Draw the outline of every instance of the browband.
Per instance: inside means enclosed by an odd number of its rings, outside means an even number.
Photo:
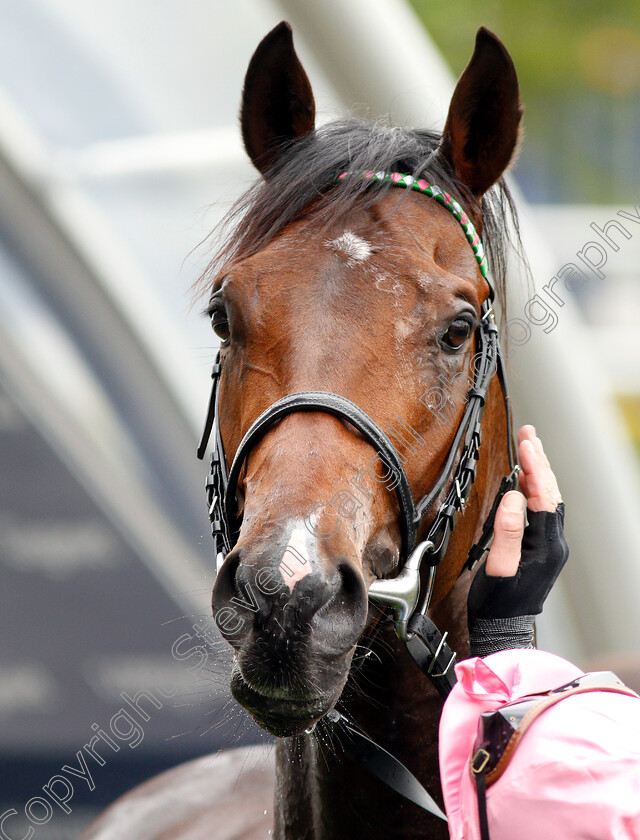
[[[352,173],[347,171],[341,173],[338,177],[339,182],[351,176],[359,180],[381,183],[388,183],[394,186],[403,187],[411,189],[433,198],[453,215],[460,224],[473,251],[481,273],[490,286],[491,292],[491,301],[494,297],[494,291],[488,273],[486,256],[482,242],[473,224],[460,204],[448,193],[436,185],[430,184],[424,179],[418,179],[413,176],[395,172],[389,173],[381,171],[364,170],[366,171]]]

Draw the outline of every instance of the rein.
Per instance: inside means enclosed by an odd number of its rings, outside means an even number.
[[[491,544],[495,514],[503,494],[517,486],[517,467],[505,367],[492,305],[496,293],[488,275],[486,255],[480,237],[460,204],[446,192],[423,179],[397,173],[365,171],[357,173],[342,172],[336,180],[354,179],[411,189],[433,198],[453,215],[462,228],[490,292],[481,309],[473,384],[468,392],[466,406],[440,474],[431,490],[415,504],[405,469],[389,437],[360,407],[341,395],[322,391],[309,391],[290,394],[272,404],[254,421],[239,445],[228,471],[218,417],[221,363],[218,351],[211,374],[213,382],[204,429],[196,455],[203,460],[212,434],[211,470],[206,480],[207,500],[218,570],[238,540],[240,524],[236,494],[240,472],[252,448],[272,426],[285,416],[298,411],[322,411],[351,423],[377,453],[393,475],[400,511],[402,545],[400,552],[401,572],[393,579],[374,580],[369,589],[369,598],[393,609],[397,636],[406,643],[409,653],[444,699],[457,681],[453,667],[456,656],[427,614],[437,567],[446,554],[452,530],[469,497],[475,477],[481,442],[481,421],[489,385],[496,374],[500,381],[507,415],[507,444],[510,472],[502,480],[478,542],[472,548],[461,572],[473,568]],[[446,819],[432,798],[406,768],[334,710],[326,718],[348,735],[345,750],[398,792],[440,818]],[[417,535],[423,521],[448,484],[447,494],[437,509],[425,539],[417,545]],[[426,590],[421,596],[421,571],[423,564],[429,568]]]

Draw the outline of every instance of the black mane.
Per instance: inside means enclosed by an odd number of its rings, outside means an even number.
[[[233,263],[258,252],[288,224],[311,213],[322,222],[332,222],[349,213],[355,205],[366,206],[374,204],[392,187],[388,184],[375,184],[353,180],[349,189],[337,188],[336,176],[343,171],[359,172],[365,170],[396,172],[425,178],[450,193],[467,211],[471,210],[469,196],[435,152],[441,137],[440,133],[419,129],[409,129],[351,118],[328,123],[289,146],[269,175],[268,180],[260,179],[237,201],[214,232],[222,235],[221,247],[201,278],[202,286],[211,282]],[[482,236],[498,297],[504,311],[507,251],[510,244],[522,256],[517,215],[508,187],[502,179],[482,199],[475,209],[482,212],[483,224]]]

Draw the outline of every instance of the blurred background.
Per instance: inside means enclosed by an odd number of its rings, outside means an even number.
[[[234,0],[0,0],[0,673],[0,814],[15,807],[14,836],[25,834],[24,807],[76,752],[125,705],[123,691],[148,711],[143,740],[116,753],[103,746],[104,768],[93,767],[95,791],[78,779],[70,813],[40,811],[36,838],[72,838],[94,813],[133,784],[185,758],[261,738],[245,716],[229,707],[208,613],[213,565],[203,489],[206,467],[195,460],[195,448],[206,406],[215,340],[190,290],[211,255],[210,231],[254,175],[242,151],[236,118],[244,72],[258,41],[283,17],[292,23],[297,49],[313,84],[321,122],[351,110],[415,125],[442,129],[452,85],[471,55],[477,26],[491,27],[506,44],[518,69],[525,106],[525,138],[511,184],[518,193],[535,288],[517,280],[523,269],[514,264],[511,314],[523,314],[531,297],[598,234],[591,228],[617,218],[630,235],[610,232],[618,247],[607,246],[603,278],[588,270],[570,293],[563,283],[554,331],[531,326],[531,341],[515,347],[509,362],[517,419],[535,423],[557,467],[568,508],[572,559],[539,626],[541,644],[586,666],[604,663],[632,673],[639,659],[640,539],[640,279],[640,191],[640,8],[634,0],[589,3],[561,0],[524,4],[511,0],[459,0],[455,4],[425,0]]]

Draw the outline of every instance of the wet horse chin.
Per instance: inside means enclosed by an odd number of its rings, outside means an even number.
[[[346,682],[347,673],[335,689],[316,694],[304,694],[290,690],[272,688],[260,686],[259,690],[248,683],[236,662],[231,675],[231,691],[233,696],[240,705],[246,709],[259,726],[267,732],[277,737],[288,737],[301,734],[310,729],[332,709],[339,698]]]

